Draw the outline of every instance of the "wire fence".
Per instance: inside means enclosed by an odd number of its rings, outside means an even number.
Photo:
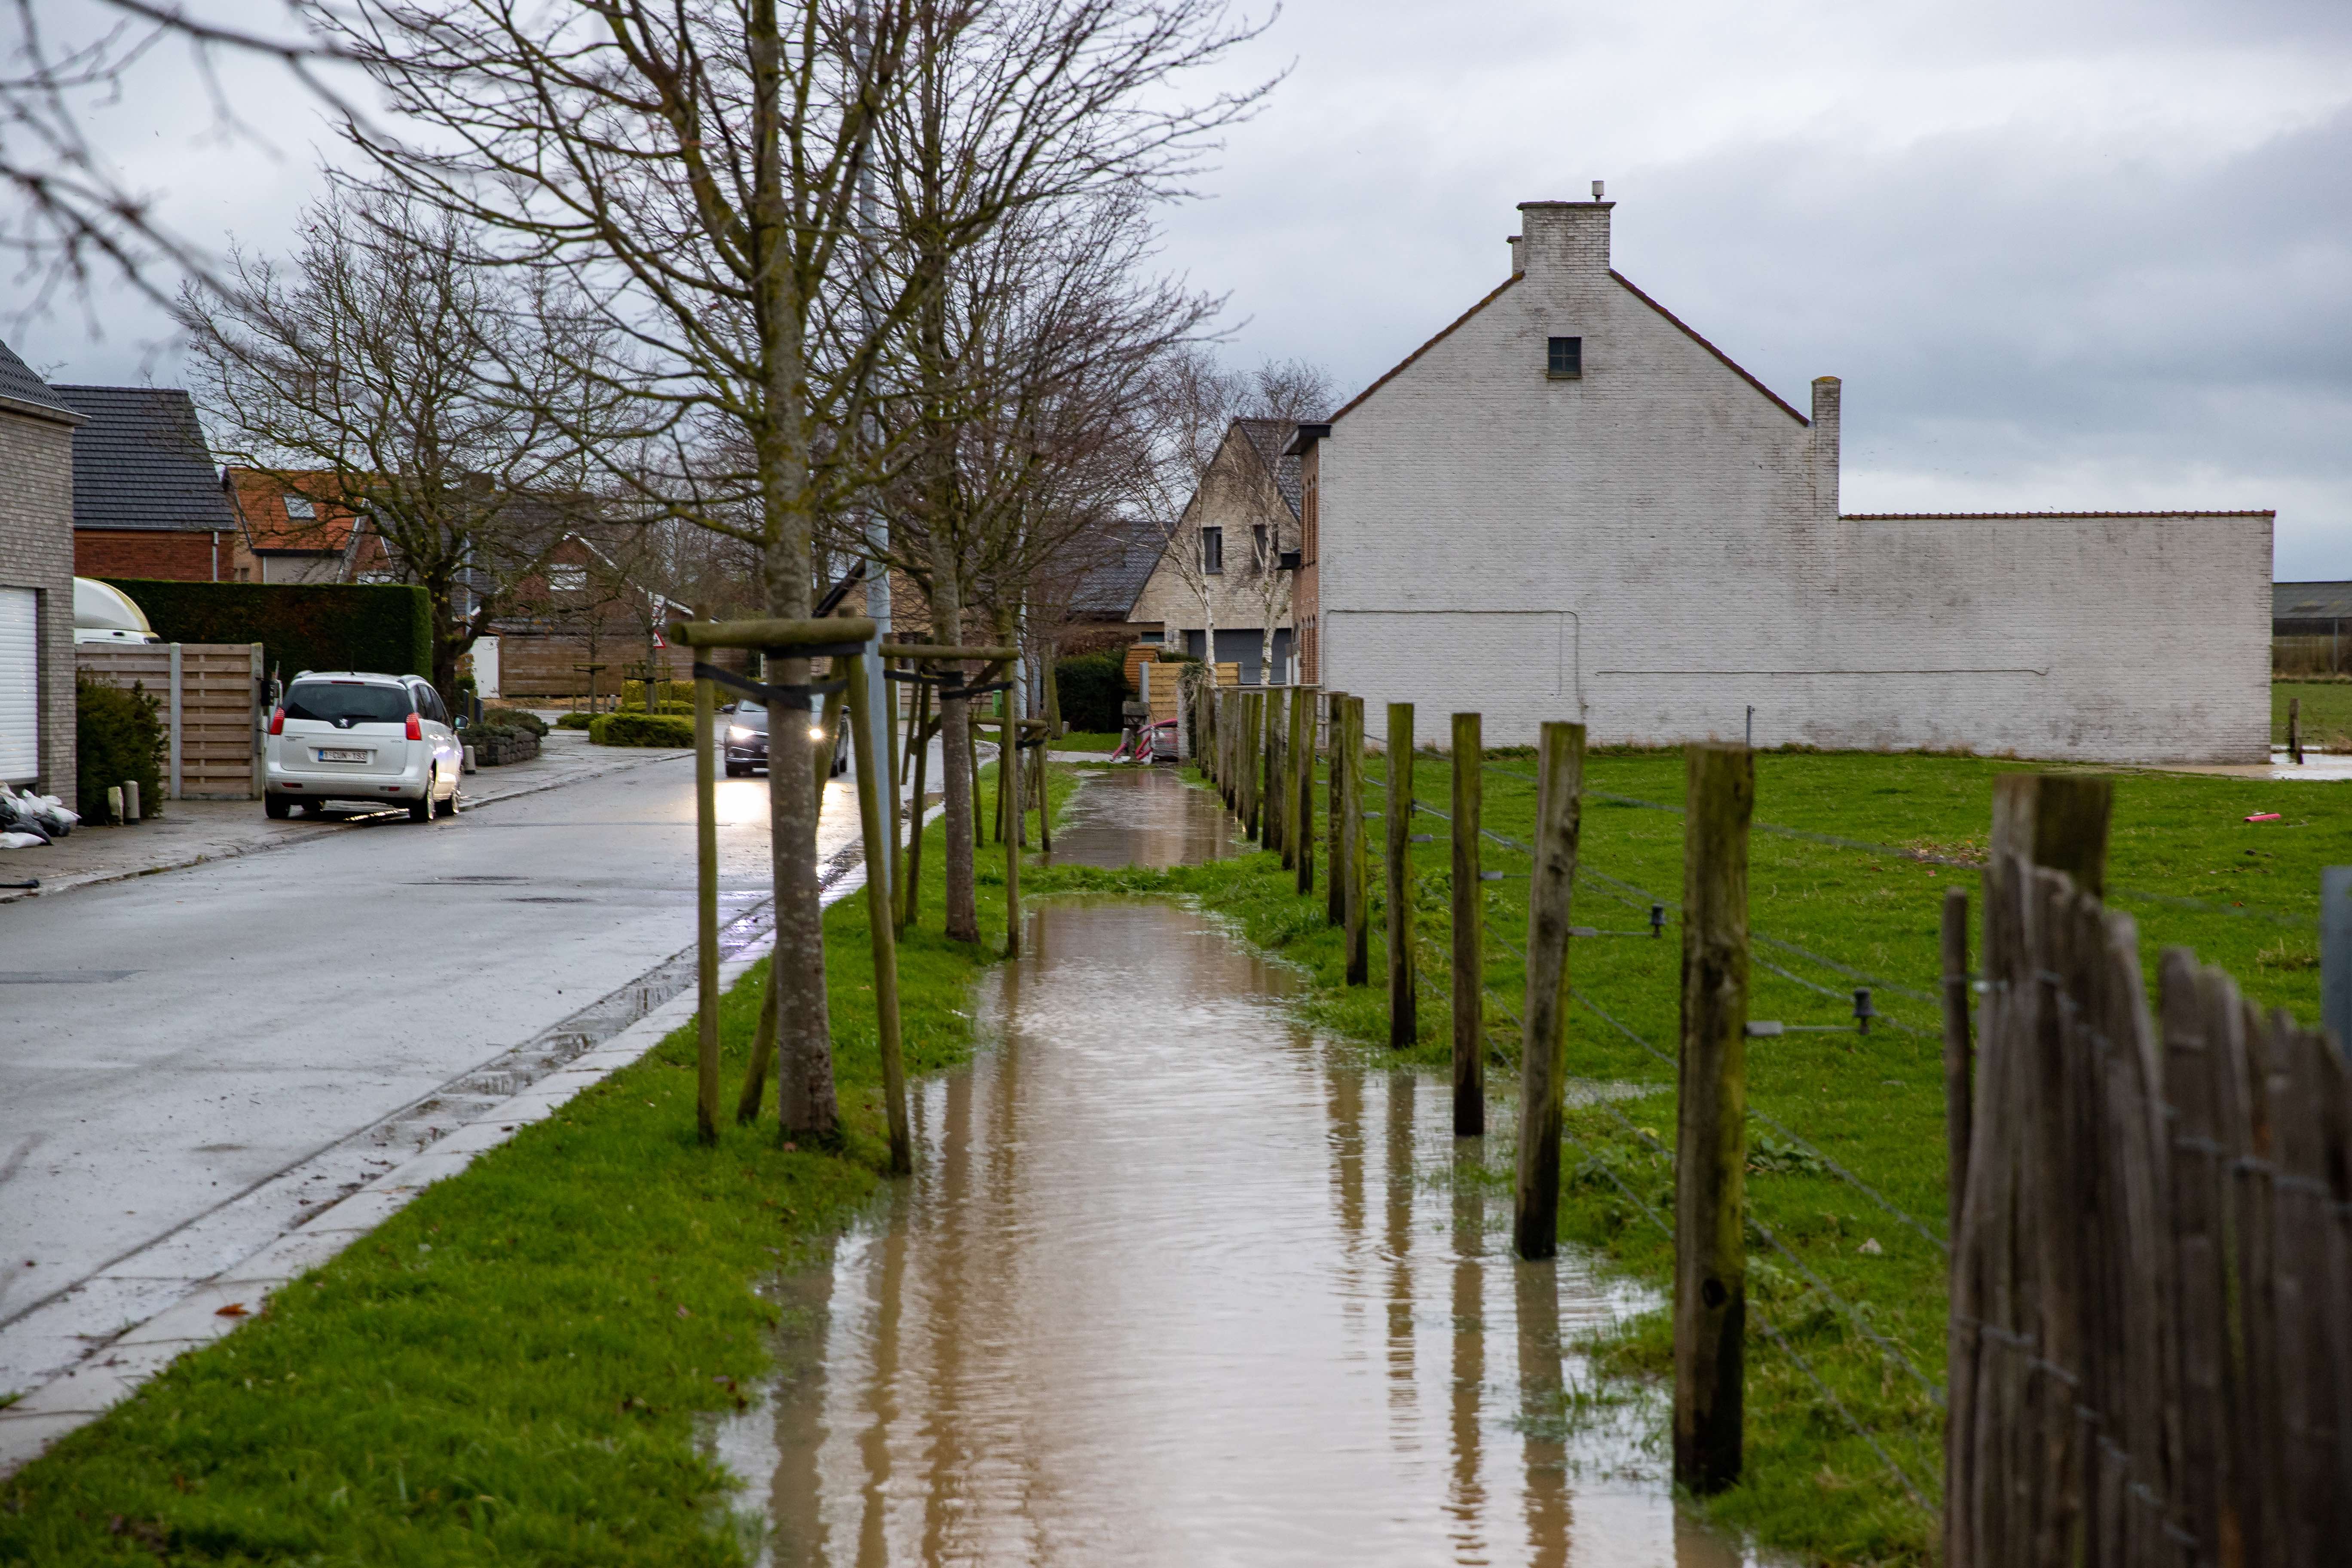
[[[1939,1033],[1941,998],[1923,986],[1772,931],[1751,931],[1751,960],[1759,977],[1790,985],[1797,994],[1836,1002],[1843,1024],[1789,1023],[1790,1029],[1883,1029],[1909,1039],[1930,1040]],[[1751,1205],[1747,1223],[1751,1250],[1784,1269],[1803,1300],[1815,1301],[1843,1343],[1868,1360],[1873,1383],[1894,1378],[1941,1412],[1948,1394],[1930,1369],[1868,1305],[1804,1255],[1811,1245],[1757,1216]],[[1537,847],[1507,832],[1481,822],[1478,842],[1506,864],[1480,868],[1483,937],[1510,961],[1502,976],[1479,976],[1489,1054],[1509,1059],[1524,1038],[1523,996],[1528,952],[1523,933]],[[1836,1423],[1869,1450],[1909,1502],[1932,1515],[1937,1505],[1935,1489],[1920,1479],[1941,1471],[1898,1458],[1919,1436],[1875,1428],[1863,1415],[1869,1403],[1839,1394],[1832,1380],[1782,1324],[1751,1302],[1748,1312],[1766,1342],[1793,1368]],[[1751,1152],[1838,1183],[1943,1259],[1951,1244],[1940,1231],[1772,1110],[1749,1104],[1748,1120],[1779,1142]],[[1590,863],[1590,839],[1574,872],[1577,889],[1647,917],[1647,930],[1618,931],[1575,926],[1578,936],[1661,936],[1682,914],[1681,900],[1614,870]],[[1444,960],[1449,918],[1416,895],[1410,963],[1418,983],[1450,1012],[1455,986]],[[1672,1089],[1677,1059],[1579,984],[1568,988],[1574,1004],[1658,1067]],[[1606,1179],[1648,1223],[1671,1237],[1672,1221],[1626,1183],[1605,1149],[1568,1133],[1588,1173]],[[1847,849],[1963,867],[1967,859],[1769,824],[1752,824],[1761,833]],[[1367,824],[1387,822],[1389,759],[1374,751],[1363,762],[1357,815]],[[1611,1128],[1650,1154],[1672,1162],[1672,1149],[1603,1095],[1589,1102]],[[1588,797],[1629,808],[1680,816],[1681,806],[1587,787]],[[1540,781],[1528,769],[1482,758],[1482,772],[1533,787]],[[1455,815],[1440,805],[1414,798],[1411,811],[1452,829]],[[1368,888],[1367,920],[1377,928],[1386,919],[1383,890]],[[1926,1019],[1881,1009],[1880,1000],[1913,1003],[1934,1012]],[[1450,788],[1450,763],[1423,775],[1439,789]],[[1439,842],[1450,834],[1405,834],[1409,845]]]

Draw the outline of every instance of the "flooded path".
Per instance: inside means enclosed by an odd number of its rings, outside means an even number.
[[[1023,958],[982,993],[981,1018],[999,1044],[916,1092],[919,1175],[817,1268],[782,1282],[782,1372],[764,1402],[714,1428],[715,1451],[751,1483],[741,1504],[767,1520],[762,1562],[785,1563],[1574,1563],[1718,1568],[1738,1556],[1675,1516],[1658,1455],[1640,1446],[1654,1413],[1598,1398],[1569,1340],[1640,1303],[1624,1287],[1598,1283],[1576,1258],[1525,1266],[1509,1253],[1509,1150],[1452,1138],[1446,1087],[1433,1077],[1367,1068],[1360,1052],[1323,1043],[1285,1016],[1295,976],[1251,954],[1207,917],[1160,903],[1110,900],[1049,901],[1032,913]],[[1216,853],[1222,832],[1210,798],[1160,774],[1090,782],[1056,847],[1058,858],[1140,858],[1119,823],[1139,821],[1161,859]]]

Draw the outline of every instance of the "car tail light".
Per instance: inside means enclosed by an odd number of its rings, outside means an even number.
[[[268,724],[268,733],[274,736],[282,734],[285,719],[285,710],[281,705],[274,708]]]
[[[410,740],[422,740],[421,716],[418,712],[413,711],[406,718],[406,738]]]

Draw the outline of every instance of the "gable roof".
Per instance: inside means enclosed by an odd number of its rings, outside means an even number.
[[[2273,582],[2273,621],[2333,621],[2352,618],[2352,582],[2326,581],[2318,582]]]
[[[1158,530],[1141,521],[1115,521],[1102,528],[1104,547],[1097,562],[1086,570],[1071,595],[1069,609],[1074,613],[1122,620],[1129,616],[1162,555],[1164,544]]]
[[[1233,422],[1248,438],[1250,444],[1267,468],[1295,520],[1301,515],[1302,500],[1301,464],[1299,457],[1287,449],[1297,428],[1297,422],[1286,419],[1239,418]]]
[[[1609,277],[1798,422],[1809,426],[1810,420],[1703,336],[1613,268]],[[1329,416],[1333,424],[1360,405],[1433,348],[1482,311],[1526,275],[1517,272],[1375,380],[1350,401]]]
[[[221,489],[192,402],[184,389],[60,385],[52,389],[65,404],[89,420],[74,437],[74,524],[77,529],[233,531],[236,521]]]
[[[78,426],[83,418],[59,398],[56,392],[27,366],[5,342],[0,342],[0,405],[16,411]]]
[[[294,476],[313,500],[316,518],[307,521],[291,517],[285,503],[297,489],[276,475],[249,468],[233,467],[225,469],[222,485],[246,530],[249,547],[256,551],[299,551],[339,553],[348,547],[357,519],[349,508],[315,498],[332,489],[331,475],[319,470]]]

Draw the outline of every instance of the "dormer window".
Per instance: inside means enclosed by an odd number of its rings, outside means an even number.
[[[288,496],[284,502],[285,510],[289,519],[307,521],[315,520],[316,515],[313,502],[308,499],[297,496]]]
[[[1555,337],[1549,338],[1547,376],[1550,379],[1581,379],[1581,337]]]
[[[554,592],[583,592],[587,586],[587,572],[584,565],[570,564],[555,564],[549,569],[549,587]]]

